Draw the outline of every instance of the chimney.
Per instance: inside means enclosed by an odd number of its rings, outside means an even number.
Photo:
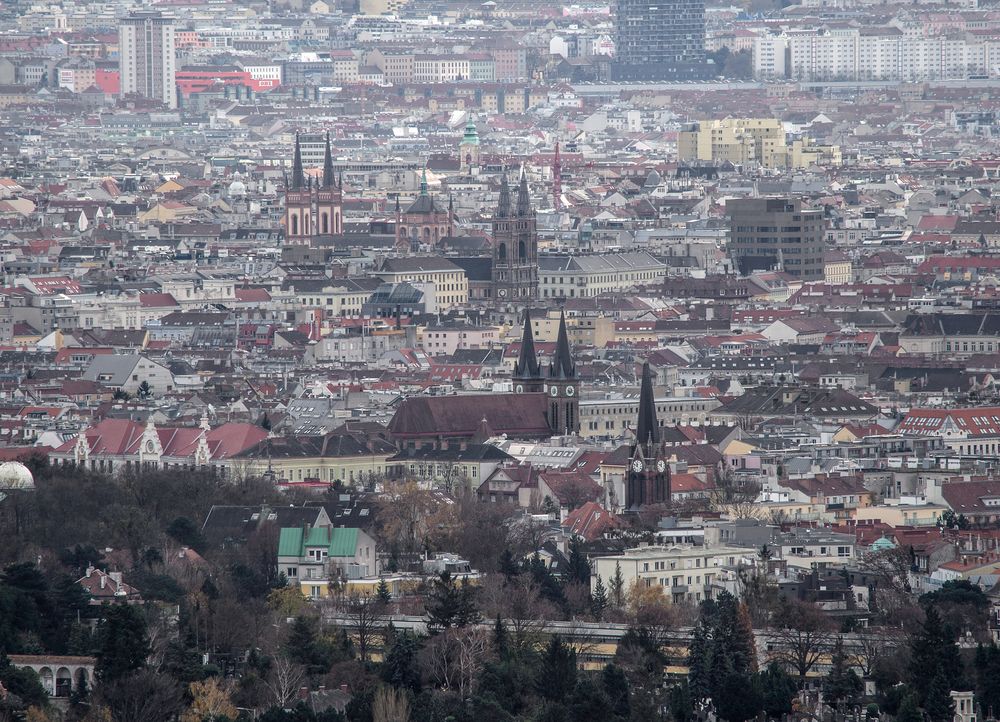
[[[307,686],[300,686],[297,697],[299,700],[304,701],[308,699],[309,695],[309,690]]]
[[[340,691],[346,694],[347,693],[349,692],[349,688],[347,684],[343,682],[340,686]]]
[[[106,587],[107,576],[102,574],[100,577],[100,589],[105,589]]]

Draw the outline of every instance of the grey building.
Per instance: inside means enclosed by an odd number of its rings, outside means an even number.
[[[747,274],[755,270],[768,270],[779,267],[791,275],[806,281],[822,280],[824,276],[823,258],[825,245],[826,223],[821,210],[804,209],[800,198],[751,198],[729,200],[726,204],[726,212],[730,219],[731,227],[729,253],[741,272]]]
[[[612,67],[612,79],[620,81],[678,79],[694,79],[704,77],[707,73],[704,45],[705,33],[705,0],[617,0],[615,24],[616,34],[616,61]]]

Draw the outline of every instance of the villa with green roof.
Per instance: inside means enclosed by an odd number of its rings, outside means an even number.
[[[321,598],[329,595],[331,584],[378,576],[380,569],[376,552],[376,541],[360,528],[314,527],[281,528],[278,543],[278,570],[287,577],[289,584],[297,584],[304,595],[311,598]]]

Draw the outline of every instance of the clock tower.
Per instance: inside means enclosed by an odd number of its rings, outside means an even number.
[[[561,312],[556,347],[553,357],[550,363],[545,384],[545,391],[549,396],[549,424],[555,434],[574,434],[579,432],[579,396],[580,384],[570,350],[564,312]]]
[[[669,504],[671,500],[671,479],[664,446],[660,439],[650,366],[647,361],[643,366],[640,394],[638,420],[635,442],[632,446],[625,475],[625,507],[629,510],[637,510],[644,506],[655,504]]]
[[[505,173],[502,178],[498,202],[492,222],[493,246],[491,288],[489,292],[498,303],[510,302],[521,304],[538,297],[538,238],[535,213],[532,207],[526,175],[522,169],[517,195],[516,203],[512,201],[512,195]]]
[[[523,331],[519,355],[512,378],[515,393],[535,393],[544,391],[544,379],[539,366],[535,349],[530,317],[530,309],[525,306]]]

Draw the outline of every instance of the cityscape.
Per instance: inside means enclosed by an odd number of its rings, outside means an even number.
[[[484,0],[7,0],[0,4],[0,722],[993,722],[1000,718],[1000,0]]]

